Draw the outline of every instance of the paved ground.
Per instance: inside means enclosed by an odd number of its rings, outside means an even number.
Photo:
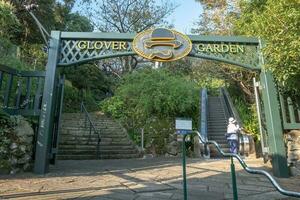
[[[181,159],[177,158],[153,158],[151,159],[123,160],[74,161],[60,161],[56,166],[51,168],[51,172],[45,176],[40,176],[29,173],[12,176],[0,176],[0,199],[28,199],[32,200],[47,199],[106,200],[150,200],[183,199],[182,188],[182,174]],[[188,177],[188,194],[189,200],[210,199],[232,199],[232,189],[229,168],[230,160],[212,160],[188,159],[187,175]],[[278,199],[292,199],[283,196],[276,192],[266,178],[260,176],[247,174],[237,167],[237,176],[239,199],[251,200]],[[300,176],[287,179],[279,179],[284,188],[289,188],[300,191]],[[248,159],[247,162],[250,166],[264,168],[268,169],[268,166],[262,164],[261,160],[253,159]]]

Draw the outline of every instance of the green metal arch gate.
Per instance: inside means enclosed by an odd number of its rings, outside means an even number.
[[[50,149],[54,131],[54,113],[58,103],[55,98],[57,92],[55,88],[55,80],[58,75],[58,68],[87,62],[93,60],[124,56],[137,55],[132,49],[132,42],[136,34],[118,33],[99,33],[93,32],[89,33],[79,32],[68,32],[52,31],[51,35],[46,73],[38,134],[37,138],[35,159],[34,172],[40,174],[44,174],[49,171]],[[228,63],[252,70],[258,71],[260,74],[261,83],[267,129],[269,138],[270,153],[272,157],[273,173],[279,177],[288,177],[288,170],[282,132],[283,128],[281,124],[279,105],[276,88],[271,73],[264,69],[264,60],[261,52],[262,46],[260,39],[235,36],[205,36],[189,35],[192,45],[192,49],[188,56]]]

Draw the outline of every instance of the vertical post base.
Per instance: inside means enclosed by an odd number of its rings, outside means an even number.
[[[182,163],[183,167],[182,165],[183,169],[183,188],[184,200],[187,200],[187,190],[186,175],[186,148],[185,143],[186,135],[187,134],[183,135],[182,148]]]
[[[262,93],[264,105],[266,124],[268,135],[268,142],[270,151],[272,158],[272,162],[273,174],[277,177],[287,177],[289,176],[287,164],[286,153],[283,137],[283,129],[281,123],[280,110],[278,98],[277,93],[277,88],[276,88],[272,74],[268,71],[261,71],[260,77],[263,89],[262,88]]]
[[[238,200],[237,186],[236,181],[235,167],[232,156],[231,159],[231,170],[232,184],[233,194],[234,200]]]

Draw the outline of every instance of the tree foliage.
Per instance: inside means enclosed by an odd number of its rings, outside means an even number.
[[[168,26],[165,18],[173,12],[176,6],[170,0],[162,0],[159,5],[156,0],[105,0],[101,1],[95,0],[81,0],[80,7],[80,13],[89,18],[97,31],[106,32],[116,32],[125,33],[140,32],[147,29],[159,26]],[[117,58],[96,62],[99,67],[106,70],[119,77],[138,68],[138,65],[143,59],[137,56],[128,56],[130,57]]]
[[[161,5],[159,5],[153,0],[106,0],[102,1],[92,0],[83,0],[82,5],[86,9],[82,9],[86,16],[89,16],[94,25],[96,29],[102,32],[119,32],[123,33],[130,32],[140,32],[158,25],[166,24],[165,18],[174,10],[175,6],[169,1],[162,1]]]
[[[105,101],[102,106],[103,110],[111,114],[116,117],[125,119],[133,120],[142,124],[149,118],[156,116],[160,118],[166,117],[185,116],[191,116],[197,111],[198,97],[196,87],[194,83],[179,76],[175,76],[165,70],[158,70],[146,69],[141,71],[135,72],[124,77],[124,79],[115,92],[115,96]]]
[[[0,3],[0,37],[10,38],[11,33],[16,32],[18,27],[20,26],[19,21],[14,13],[15,9],[12,4],[3,0],[1,0]]]
[[[174,134],[174,121],[176,117],[191,117],[195,123],[199,114],[199,98],[197,88],[195,83],[179,75],[175,75],[171,72],[165,69],[160,69],[156,70],[150,69],[142,69],[134,72],[125,76],[121,83],[117,89],[114,96],[106,100],[102,104],[101,109],[106,113],[111,115],[116,118],[120,119],[129,132],[132,138],[137,142],[140,134],[140,128],[144,128],[145,138],[145,145],[148,150],[152,148],[154,149],[155,153],[162,154],[166,152],[167,139]]]
[[[72,86],[78,89],[80,98],[85,99],[84,93],[91,93],[91,97],[95,100],[93,101],[98,102],[111,95],[112,94],[113,86],[115,85],[114,80],[114,79],[108,76],[107,76],[95,66],[90,64],[85,64],[85,65],[74,67],[65,68],[62,72],[66,74],[67,81],[68,79],[72,84]]]
[[[192,31],[193,33],[209,35],[237,35],[234,31],[234,23],[240,14],[240,7],[237,0],[197,0],[202,6],[204,10],[199,19],[196,23],[196,27]],[[210,76],[214,76],[225,80],[229,83],[238,85],[242,92],[241,95],[249,102],[254,102],[253,86],[252,79],[256,74],[253,72],[238,67],[223,63],[207,61],[203,63],[206,67],[207,71],[202,72]]]
[[[300,40],[299,42],[300,34],[300,4],[299,0],[292,0],[288,1],[282,0],[267,0],[261,1],[253,0],[251,1],[241,1],[241,14],[235,25],[235,32],[245,35],[252,36],[261,37],[265,42],[264,54],[266,59],[266,67],[272,71],[283,91],[288,93],[291,95],[300,97],[300,58],[299,54]]]

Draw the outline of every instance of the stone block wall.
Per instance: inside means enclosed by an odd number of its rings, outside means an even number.
[[[0,174],[14,174],[20,171],[29,171],[32,167],[33,148],[34,132],[29,122],[26,121],[24,117],[18,116],[5,116],[1,115],[0,122]]]
[[[287,144],[287,159],[289,167],[290,165],[291,175],[293,176],[300,175],[300,130],[293,130],[286,134]]]

